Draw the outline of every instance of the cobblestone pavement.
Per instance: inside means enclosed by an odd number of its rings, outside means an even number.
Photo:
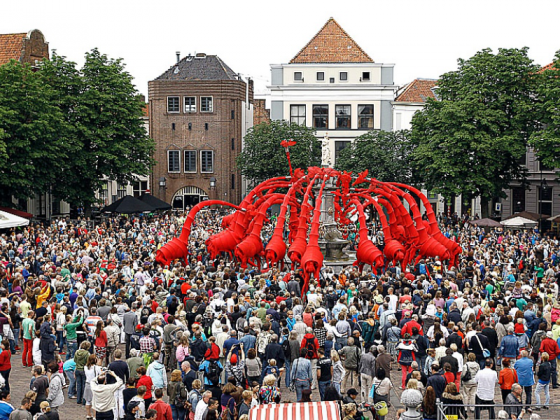
[[[12,405],[17,408],[20,406],[21,400],[29,389],[31,374],[31,369],[23,367],[21,361],[21,353],[16,355],[12,355],[12,367],[10,378]],[[67,390],[65,390],[65,403],[60,407],[59,412],[61,420],[71,420],[86,419],[86,414],[85,407],[77,405],[76,400],[71,400],[67,398]],[[400,397],[403,390],[400,390],[401,380],[401,372],[397,371],[395,364],[391,373],[391,379],[395,388],[391,395],[391,401],[392,405],[385,420],[392,420],[396,418],[396,411],[402,407],[400,403]],[[538,412],[542,420],[560,418],[560,406],[551,405],[550,410],[544,410]],[[284,387],[284,380],[282,380],[281,393],[282,391],[282,401],[296,402],[295,394]],[[550,389],[551,404],[560,403],[560,389]],[[499,387],[496,387],[495,402],[500,404],[501,400],[501,395]],[[312,401],[320,401],[318,390],[314,390],[312,394]],[[482,416],[483,420],[488,418],[487,412],[483,412]],[[474,418],[474,413],[469,413],[470,419]],[[535,399],[533,395],[533,404]],[[523,418],[529,418],[527,415]],[[544,401],[544,394],[542,398]]]

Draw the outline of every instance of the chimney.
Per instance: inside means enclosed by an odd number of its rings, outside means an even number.
[[[176,55],[177,63],[181,62],[180,61],[180,51],[176,51]]]

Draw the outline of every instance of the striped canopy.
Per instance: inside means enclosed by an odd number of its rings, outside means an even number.
[[[249,415],[249,420],[340,420],[341,418],[339,406],[336,402],[331,401],[327,402],[296,403],[282,404],[267,404],[258,406],[251,409]]]

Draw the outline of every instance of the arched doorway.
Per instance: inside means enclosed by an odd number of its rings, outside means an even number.
[[[208,199],[208,194],[203,190],[197,187],[191,186],[186,186],[177,191],[174,195],[172,199],[172,206],[174,210],[179,210],[184,211],[188,207],[192,207],[200,202]]]

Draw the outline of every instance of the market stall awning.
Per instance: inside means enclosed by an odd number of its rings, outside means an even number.
[[[103,208],[101,212],[117,213],[122,214],[128,214],[145,212],[150,211],[150,212],[155,210],[154,207],[129,195],[127,195],[122,198],[116,201],[110,205]]]
[[[22,226],[26,226],[29,224],[29,220],[0,210],[0,229],[4,229]]]
[[[33,214],[28,213],[23,211],[5,207],[0,207],[0,211],[4,211],[4,212],[12,214],[20,217],[29,219],[33,218]]]
[[[526,211],[522,211],[522,212],[515,213],[508,217],[503,220],[507,220],[512,219],[516,217],[520,217],[531,220],[536,221],[547,219],[550,215],[535,213]]]
[[[250,410],[249,416],[249,420],[341,420],[339,405],[335,402],[329,401],[327,402],[295,403],[281,404],[266,404],[255,407]]]
[[[148,193],[143,193],[139,198],[139,200],[143,201],[143,202],[148,204],[155,208],[157,210],[169,210],[172,208],[171,205],[160,199]]]
[[[502,225],[508,227],[514,227],[525,228],[536,227],[538,224],[538,222],[533,220],[521,217],[517,217],[509,219],[508,219],[501,222]]]
[[[470,220],[469,219],[468,223],[474,226],[485,227],[501,227],[502,225],[498,222],[492,219],[488,218],[482,218],[484,219]]]

